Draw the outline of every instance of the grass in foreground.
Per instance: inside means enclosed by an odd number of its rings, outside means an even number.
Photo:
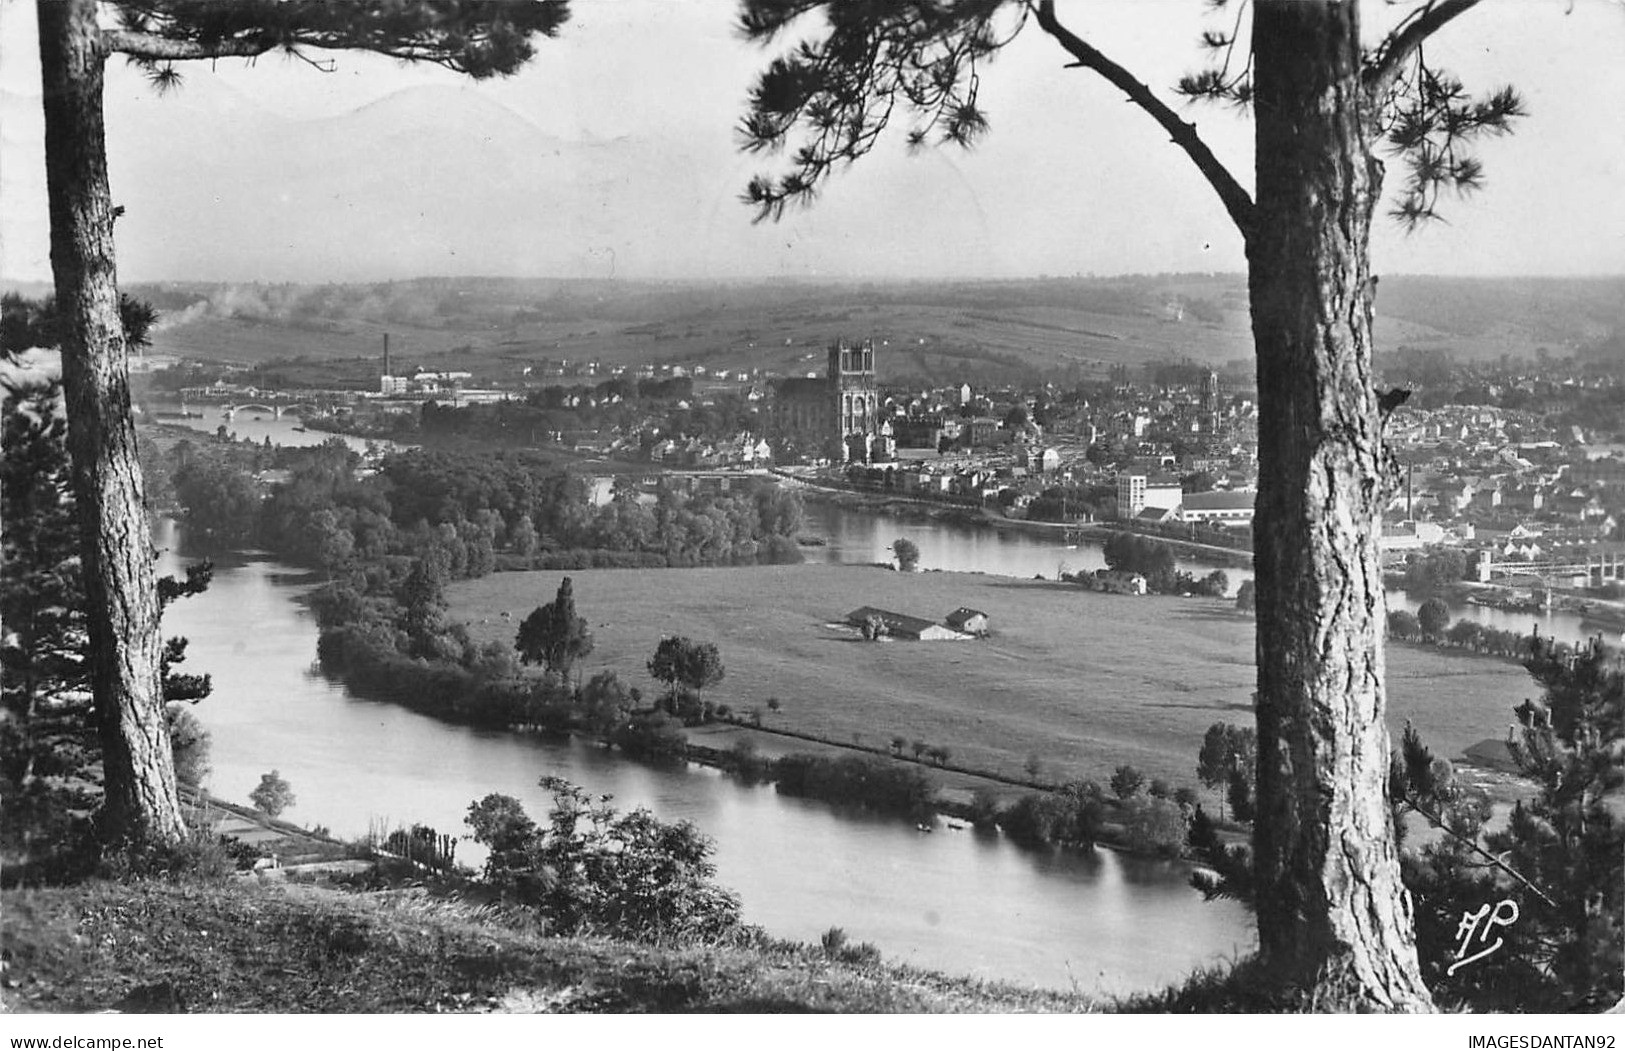
[[[836,962],[820,949],[762,939],[733,946],[661,947],[595,938],[556,938],[526,931],[509,916],[415,890],[361,893],[330,886],[237,879],[206,881],[89,882],[65,888],[8,891],[3,894],[4,1010],[16,1012],[300,1012],[333,1013],[484,1012],[1069,1012],[1094,1009],[1084,997],[942,976],[899,966]]]

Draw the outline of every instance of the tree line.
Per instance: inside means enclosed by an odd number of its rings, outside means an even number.
[[[800,562],[802,555],[794,540],[804,516],[799,495],[759,480],[743,491],[688,494],[666,488],[649,504],[623,483],[603,505],[593,507],[586,480],[533,453],[505,451],[489,454],[414,450],[388,455],[370,477],[361,472],[361,459],[336,438],[312,449],[265,450],[249,445],[181,442],[166,460],[175,498],[195,539],[228,547],[258,541],[293,561],[321,567],[334,576],[367,574],[388,558],[437,552],[450,579],[482,576],[499,569],[543,568],[552,563],[641,567]],[[266,489],[253,476],[267,467],[288,471],[287,479]]]
[[[1200,578],[1177,568],[1173,551],[1170,546],[1134,533],[1116,532],[1103,544],[1103,556],[1109,568],[1115,571],[1137,573],[1146,579],[1148,591],[1161,594],[1191,594],[1222,598],[1228,588],[1228,575],[1221,570],[1214,570]]]
[[[1527,658],[1533,638],[1532,634],[1488,626],[1470,617],[1463,617],[1452,623],[1448,608],[1441,599],[1435,597],[1423,602],[1415,613],[1402,609],[1389,611],[1387,618],[1387,633],[1389,637],[1436,646],[1466,650],[1473,653],[1521,660]],[[1558,644],[1567,652],[1567,644]]]

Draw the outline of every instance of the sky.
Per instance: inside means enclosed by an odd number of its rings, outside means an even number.
[[[341,51],[331,74],[283,56],[184,65],[185,85],[161,96],[119,59],[109,63],[106,105],[112,196],[127,209],[116,230],[122,281],[368,281],[437,274],[649,279],[1007,277],[1244,270],[1241,242],[1209,187],[1152,121],[1089,71],[1063,69],[1068,56],[1032,25],[983,74],[980,93],[993,129],[971,152],[947,146],[910,154],[897,134],[829,182],[814,204],[760,225],[737,199],[752,173],[774,170],[774,158],[740,153],[734,130],[754,76],[775,52],[739,39],[728,0],[575,0],[571,20],[518,76],[479,84],[445,70]],[[1477,89],[1516,84],[1531,111],[1513,135],[1483,143],[1487,188],[1468,200],[1447,202],[1446,221],[1409,236],[1384,222],[1373,239],[1378,273],[1545,275],[1625,274],[1625,6],[1620,0],[1489,0],[1433,38],[1427,55]],[[47,280],[49,272],[34,4],[0,1],[0,280]],[[1060,0],[1060,17],[1160,92],[1199,65],[1198,33],[1215,27],[1198,0]],[[1186,114],[1245,186],[1251,183],[1250,123],[1221,108],[1197,105]],[[1393,16],[1393,6],[1370,0],[1367,20]]]

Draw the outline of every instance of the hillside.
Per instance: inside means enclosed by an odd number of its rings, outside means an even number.
[[[3,1009],[9,1013],[214,1013],[496,1013],[1081,1011],[1091,1003],[1074,995],[957,979],[877,962],[853,963],[829,958],[820,948],[744,937],[735,945],[671,947],[587,937],[551,937],[537,933],[524,918],[413,889],[359,894],[334,886],[229,878],[86,883],[66,888],[5,891],[3,928],[7,962]]]
[[[155,302],[164,314],[152,351],[205,359],[250,362],[299,357],[344,359],[379,356],[385,331],[403,363],[454,363],[485,378],[518,378],[524,367],[543,360],[695,363],[732,369],[764,368],[788,375],[823,369],[822,350],[835,336],[872,337],[887,347],[878,364],[882,380],[905,377],[934,383],[1010,381],[1024,372],[1102,377],[1111,366],[1188,358],[1210,364],[1251,360],[1244,280],[1238,276],[1174,276],[981,282],[710,284],[510,279],[435,279],[341,286],[172,284],[131,289]],[[1595,344],[1625,327],[1625,279],[1500,280],[1395,276],[1381,283],[1376,334],[1381,351],[1405,346],[1442,349],[1463,360],[1492,360],[1504,354],[1530,356],[1542,345],[1560,354]]]

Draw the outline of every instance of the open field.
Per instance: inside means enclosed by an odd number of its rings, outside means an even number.
[[[644,667],[661,636],[681,634],[718,644],[727,670],[726,679],[707,696],[742,710],[761,708],[764,724],[884,747],[894,734],[950,749],[953,762],[1020,777],[1029,755],[1038,755],[1050,775],[1104,779],[1121,762],[1193,787],[1195,760],[1205,729],[1215,721],[1249,722],[1253,687],[1253,622],[1220,600],[1117,596],[1083,591],[1060,583],[958,573],[905,574],[859,566],[791,566],[707,569],[575,571],[572,576],[578,610],[588,621],[597,645],[581,669],[585,678],[606,667],[647,692],[659,689]],[[1388,650],[1392,730],[1412,719],[1436,753],[1452,758],[1483,738],[1504,736],[1514,705],[1534,691],[1525,671],[1507,662],[1396,645]],[[502,573],[447,588],[451,617],[467,622],[477,639],[511,638],[523,616],[554,597],[562,572]],[[980,641],[866,643],[852,630],[830,625],[865,604],[937,621],[962,604],[989,613],[993,636]],[[780,713],[766,710],[769,696],[781,701]]]

